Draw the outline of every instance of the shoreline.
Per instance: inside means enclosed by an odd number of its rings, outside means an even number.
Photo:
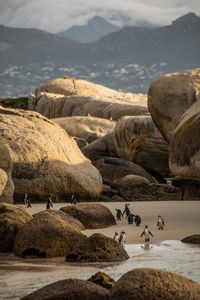
[[[124,218],[115,225],[106,228],[98,229],[89,229],[81,231],[88,236],[92,235],[94,233],[101,233],[112,238],[117,230],[119,234],[122,230],[126,232],[126,245],[135,244],[143,244],[144,238],[139,237],[141,234],[145,225],[148,225],[154,237],[150,239],[150,244],[156,244],[166,240],[180,240],[190,235],[196,234],[200,234],[200,220],[199,216],[200,206],[200,201],[152,201],[148,202],[127,202],[130,203],[129,207],[132,212],[141,216],[142,222],[138,228],[133,224],[128,224],[127,219]],[[124,202],[97,202],[108,207],[115,217],[115,208],[124,209]],[[41,203],[39,204],[32,204],[32,208],[26,208],[24,204],[19,206],[25,208],[30,214],[34,214],[45,209],[47,203]],[[156,225],[158,215],[162,216],[165,222],[166,226],[164,230],[158,230]],[[68,203],[54,203],[53,210],[59,210],[60,207],[71,205]]]

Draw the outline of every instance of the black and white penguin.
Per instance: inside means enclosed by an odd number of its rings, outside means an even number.
[[[123,246],[124,246],[125,242],[125,233],[123,230],[120,234],[119,241],[120,245]]]
[[[118,232],[115,232],[113,239],[118,242],[119,242],[119,236]]]
[[[148,230],[148,225],[145,225],[145,227],[141,235],[142,238],[143,234],[145,238],[145,242],[149,242],[150,238],[150,234],[153,238],[153,235],[149,229]]]
[[[157,226],[159,230],[163,230],[165,225],[163,218],[159,215],[158,217]]]
[[[122,219],[122,211],[119,209],[115,209],[116,211],[116,220],[118,221]]]

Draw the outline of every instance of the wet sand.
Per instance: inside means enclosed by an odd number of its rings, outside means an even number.
[[[150,239],[152,243],[157,243],[166,240],[180,240],[187,236],[195,234],[200,234],[200,201],[164,201],[160,202],[131,202],[129,207],[132,213],[140,215],[142,220],[141,226],[137,227],[133,224],[129,225],[126,218],[121,221],[117,222],[117,225],[102,229],[87,230],[83,233],[89,236],[90,235],[97,232],[105,234],[106,236],[113,237],[114,233],[124,231],[126,232],[126,244],[135,244],[143,242],[143,240],[140,236],[143,229],[144,225],[148,225],[154,236]],[[115,208],[119,208],[123,211],[124,203],[120,202],[115,202],[105,203],[101,203],[107,206],[115,217]],[[32,204],[32,208],[25,209],[32,214],[36,213],[45,209],[45,204]],[[157,228],[157,218],[158,214],[162,216],[165,222],[166,226],[164,230],[160,231]],[[54,210],[70,204],[63,203],[54,203]],[[24,205],[19,205],[24,207]]]

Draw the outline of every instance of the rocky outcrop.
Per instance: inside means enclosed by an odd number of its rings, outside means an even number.
[[[115,126],[116,122],[100,118],[91,117],[89,116],[76,116],[72,117],[69,117],[53,119],[51,120],[60,126],[71,136],[75,137],[82,138],[88,142],[89,143],[99,138],[104,136],[109,133],[113,131]]]
[[[145,178],[141,176],[133,175],[128,175],[116,181],[117,185],[118,184],[120,194],[121,194],[123,198],[127,201],[142,201],[171,200],[178,200],[179,192],[179,190],[175,187],[171,185],[163,184],[151,183]]]
[[[80,221],[69,214],[64,212],[65,211],[58,210],[60,211],[54,210],[50,210],[46,211],[43,211],[33,215],[33,217],[38,217],[38,216],[46,218],[44,217],[49,214],[58,216],[69,225],[75,229],[78,230],[85,230],[85,228],[83,224]]]
[[[177,123],[184,112],[192,105],[196,102],[200,102],[200,69],[195,69],[189,71],[178,73],[174,73],[162,75],[152,82],[149,89],[148,96],[148,104],[149,110],[154,122],[162,133],[163,136],[170,142],[172,135]]]
[[[88,158],[93,161],[99,159],[103,157],[118,157],[118,154],[117,154],[115,145],[114,140],[114,132],[108,134],[103,137],[96,140],[88,145],[87,145],[82,148],[81,149],[82,153]]]
[[[183,114],[174,131],[171,138],[170,151],[170,156],[169,163],[172,174],[175,176],[174,183],[180,188],[182,195],[182,199],[188,200],[191,199],[200,199],[200,134],[200,103],[196,102]]]
[[[75,192],[81,194],[93,197],[97,196],[101,193],[102,183],[101,177],[98,171],[83,155],[75,143],[62,128],[48,120],[39,114],[34,112],[18,110],[6,109],[0,108],[0,143],[7,146],[12,168],[12,176],[15,186],[15,197],[21,197],[26,193],[30,194],[41,199],[44,196],[55,195],[59,198],[65,199],[70,194]],[[5,155],[0,157],[0,168],[5,169],[2,167]]]
[[[15,239],[14,248],[15,254],[24,257],[28,256],[43,257],[54,257],[65,256],[78,247],[83,244],[87,241],[87,237],[73,227],[67,223],[58,215],[48,213],[44,214],[36,216],[30,221],[23,226],[18,232]]]
[[[147,105],[147,99],[146,95],[140,94],[122,93],[84,80],[67,77],[59,78],[48,82],[36,89],[35,93],[35,97],[31,97],[29,100],[29,109],[37,111],[49,118],[55,118],[71,116],[87,116],[89,112],[92,117],[100,117],[100,118],[117,120],[124,115],[141,115],[148,114]]]
[[[111,292],[111,300],[119,300],[124,299],[129,300],[136,299],[145,300],[149,299],[170,300],[174,300],[191,299],[196,300],[200,299],[200,284],[184,277],[173,273],[167,272],[161,270],[153,269],[142,268],[140,269],[135,269],[129,272],[124,275],[119,279],[114,287]]]
[[[96,273],[89,278],[88,281],[92,282],[105,288],[109,290],[114,287],[115,283],[116,283],[114,279],[107,274],[103,272],[98,272]]]
[[[77,300],[109,300],[109,291],[106,289],[92,282],[82,280],[78,279],[64,279],[66,280],[59,281],[46,286],[40,289],[33,293],[22,298],[21,300]]]
[[[165,176],[169,174],[168,157],[168,146],[166,142],[154,124],[152,118],[149,116],[135,116],[133,117],[125,117],[119,120],[116,125],[114,132],[116,151],[119,157],[136,163],[143,167],[147,170],[153,174],[157,174],[161,176]]]
[[[27,222],[32,219],[32,216],[27,213],[23,208],[18,207],[11,204],[4,203],[0,203],[0,252],[12,252],[13,250],[13,245],[15,237],[20,228]]]
[[[63,207],[60,209],[66,213],[68,213],[79,220],[85,227],[86,228],[92,229],[103,228],[116,224],[115,218],[107,207],[101,204],[95,203],[78,203],[80,204],[69,206]]]
[[[123,159],[108,157],[104,157],[104,158],[94,161],[93,160],[93,165],[98,169],[104,181],[104,179],[106,179],[110,181],[114,182],[117,180],[122,178],[127,175],[136,175],[141,176],[145,178],[150,182],[152,183],[156,183],[157,181],[142,167],[137,164],[134,163]]]
[[[181,241],[185,243],[196,244],[200,244],[200,234],[196,234],[196,235],[189,236],[181,240]]]
[[[79,248],[76,249],[67,255],[66,260],[66,261],[75,262],[112,262],[123,261],[129,258],[129,257],[125,250],[119,243],[112,239],[101,234],[94,234],[88,238],[87,243],[83,244],[81,244]]]
[[[0,178],[1,183],[0,190],[1,188],[0,195],[0,202],[2,202],[13,203],[14,185],[12,178],[12,163],[10,154],[8,146],[7,146],[1,138],[1,135],[0,137],[0,164],[1,176],[1,180]]]
[[[101,96],[67,96],[55,94],[43,93],[33,100],[37,103],[33,106],[34,101],[29,107],[29,109],[34,110],[40,113],[46,117],[50,119],[55,118],[75,116],[88,116],[88,113],[91,117],[95,117],[107,119],[111,119],[115,121],[123,116],[128,115],[130,116],[135,115],[145,115],[149,114],[147,107],[142,105],[136,105],[134,101],[132,102],[128,102],[110,98],[105,98]]]

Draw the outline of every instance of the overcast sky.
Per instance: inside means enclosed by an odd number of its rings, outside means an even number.
[[[200,15],[200,0],[0,0],[0,24],[2,24],[13,27],[32,27],[46,30],[52,32],[58,32],[66,29],[74,25],[86,24],[87,20],[96,15],[103,16],[112,21],[120,23],[124,23],[126,22],[124,17],[128,17],[131,23],[135,24],[138,20],[145,21],[158,25],[163,25],[170,24],[171,21],[189,12],[194,12],[198,15]]]

